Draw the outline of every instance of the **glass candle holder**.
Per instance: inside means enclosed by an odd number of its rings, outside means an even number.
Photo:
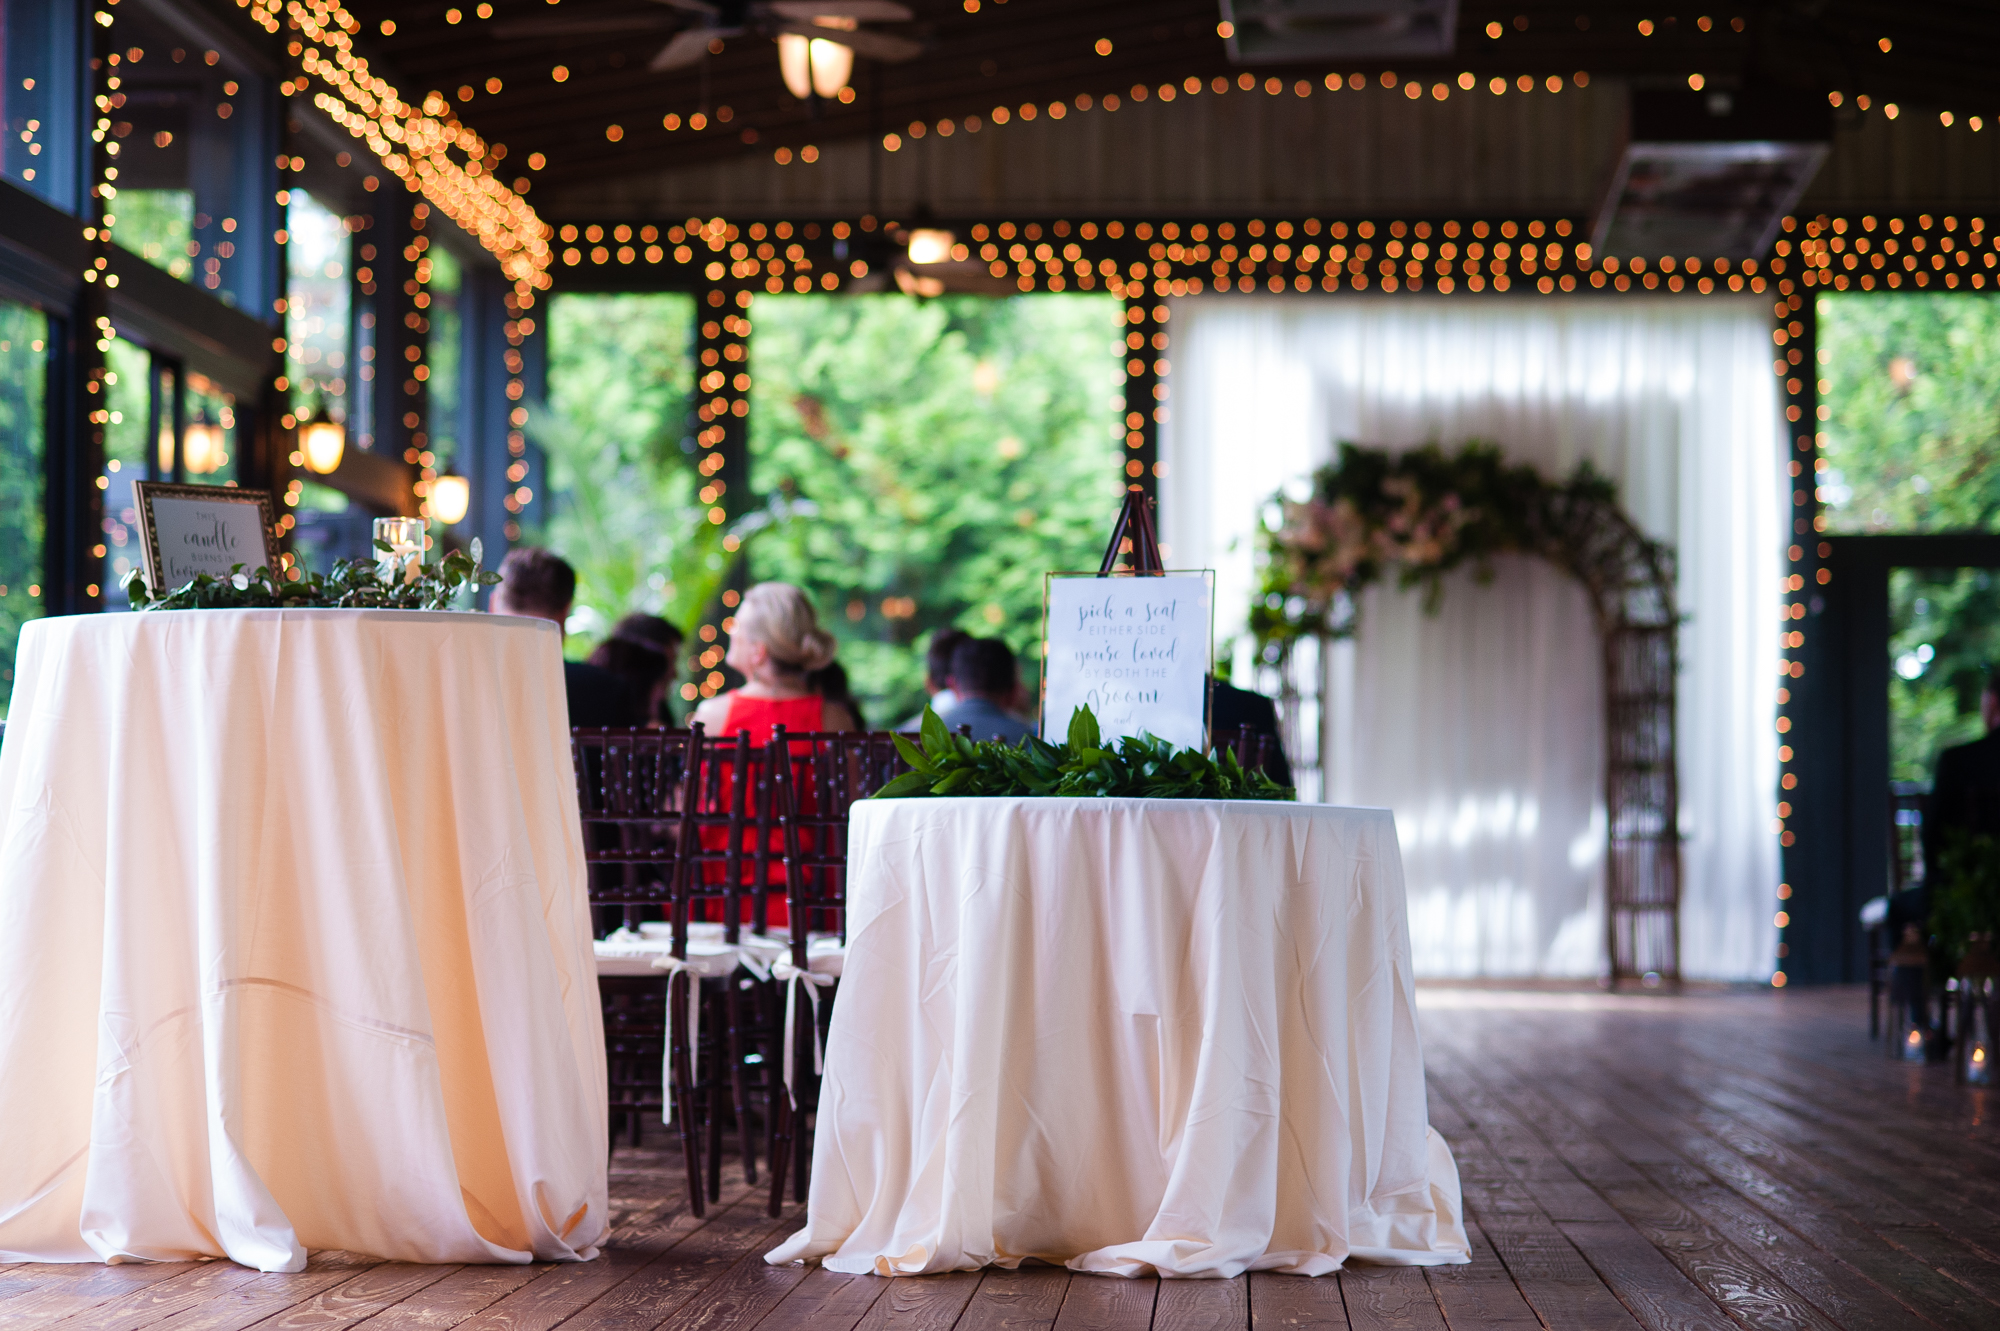
[[[407,517],[377,517],[372,524],[378,570],[384,580],[392,582],[415,582],[421,575],[426,524],[423,519]]]

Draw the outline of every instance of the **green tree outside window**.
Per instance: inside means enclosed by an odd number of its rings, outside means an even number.
[[[1123,303],[1112,296],[1078,294],[920,301],[899,295],[759,297],[753,309],[751,442],[754,490],[810,502],[815,511],[759,537],[751,554],[756,578],[789,580],[809,589],[842,645],[841,655],[872,724],[896,724],[924,701],[922,645],[930,632],[947,626],[1006,639],[1022,657],[1023,678],[1034,687],[1045,571],[1095,568],[1122,495]]]
[[[44,404],[48,330],[45,316],[38,310],[0,300],[0,720],[5,720],[13,684],[17,642],[23,624],[43,614],[42,559],[44,535]]]
[[[1829,409],[1820,449],[1825,468],[1816,479],[1830,534],[2000,532],[2000,299],[1978,294],[1846,293],[1821,295],[1817,302],[1820,401]],[[2000,578],[1993,571],[1897,569],[1891,577],[1891,780],[1929,782],[1940,748],[1979,737],[1978,696],[1989,664],[2000,668]]]

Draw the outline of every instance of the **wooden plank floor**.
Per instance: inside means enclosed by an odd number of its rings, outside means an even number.
[[[1428,1270],[1358,1268],[1321,1280],[1258,1274],[1234,1281],[1117,1281],[1043,1267],[891,1280],[764,1265],[760,1255],[799,1223],[795,1207],[776,1223],[737,1181],[703,1223],[688,1215],[675,1161],[663,1150],[620,1150],[612,1180],[616,1236],[598,1262],[524,1267],[426,1267],[316,1252],[304,1274],[267,1276],[224,1263],[100,1266],[0,1265],[0,1331],[42,1327],[174,1331],[355,1327],[757,1331],[1018,1331],[1156,1327],[1168,1331],[1327,1327],[1413,1331],[1596,1331],[1600,1328],[1946,1328],[1982,1331],[2000,1326],[2000,1095],[1954,1087],[1948,1068],[1893,1064],[1865,1036],[1865,997],[1855,990],[1613,996],[1563,989],[1427,988],[1421,993],[1433,1121],[1458,1154],[1476,1260],[1469,1266]]]

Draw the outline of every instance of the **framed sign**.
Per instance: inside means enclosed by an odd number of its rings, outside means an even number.
[[[229,487],[134,482],[135,505],[146,580],[156,594],[178,588],[200,573],[226,578],[235,564],[249,571],[259,567],[278,568],[279,556],[273,532],[274,520],[270,492]]]
[[[1060,741],[1076,708],[1089,705],[1106,740],[1147,732],[1181,746],[1206,750],[1209,665],[1213,648],[1213,570],[1198,570],[1137,577],[1050,573],[1045,582],[1043,738]]]

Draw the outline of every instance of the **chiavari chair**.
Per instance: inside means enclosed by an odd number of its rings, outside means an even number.
[[[725,1080],[732,1088],[747,1178],[755,1182],[754,1140],[743,1081],[734,983],[743,952],[720,923],[694,919],[706,904],[723,897],[733,903],[739,889],[707,866],[737,866],[744,856],[745,827],[754,827],[762,787],[755,749],[707,740],[699,724],[689,730],[595,729],[572,732],[594,910],[619,912],[622,927],[598,948],[614,1111],[630,1118],[635,1145],[646,1109],[661,1109],[676,1118],[689,1180],[691,1207],[698,1216],[719,1196],[722,1123],[720,1100]],[[776,853],[768,848],[749,857],[776,863]]]
[[[772,1094],[769,1214],[780,1213],[787,1167],[794,1177],[794,1199],[803,1203],[807,1195],[811,1145],[809,1119],[816,1111],[824,1031],[844,959],[848,818],[853,801],[870,795],[906,768],[888,732],[787,734],[781,726],[773,730],[769,762],[782,841],[789,936],[788,953],[772,968],[785,1004],[779,1077]]]
[[[694,738],[692,732],[623,728],[577,728],[572,731],[572,755],[581,818],[589,897],[596,926],[605,931],[615,922],[621,937],[637,936],[646,922],[671,918],[689,800]],[[637,1145],[646,1113],[665,1110],[671,1087],[663,1069],[669,1056],[668,985],[645,949],[631,949],[631,955],[607,955],[600,945],[599,982],[605,1029],[610,1102],[614,1123],[624,1118]]]
[[[747,1183],[756,1183],[756,1148],[750,1108],[749,1067],[767,1062],[777,1048],[768,965],[782,953],[783,943],[768,937],[771,899],[783,901],[782,865],[766,748],[752,745],[741,731],[731,737],[703,738],[691,814],[685,897],[690,926],[698,915],[702,929],[714,929],[747,975],[732,970],[719,989],[722,1029],[720,1044]],[[710,1120],[709,1188],[711,1199],[719,1196],[720,1117]]]

